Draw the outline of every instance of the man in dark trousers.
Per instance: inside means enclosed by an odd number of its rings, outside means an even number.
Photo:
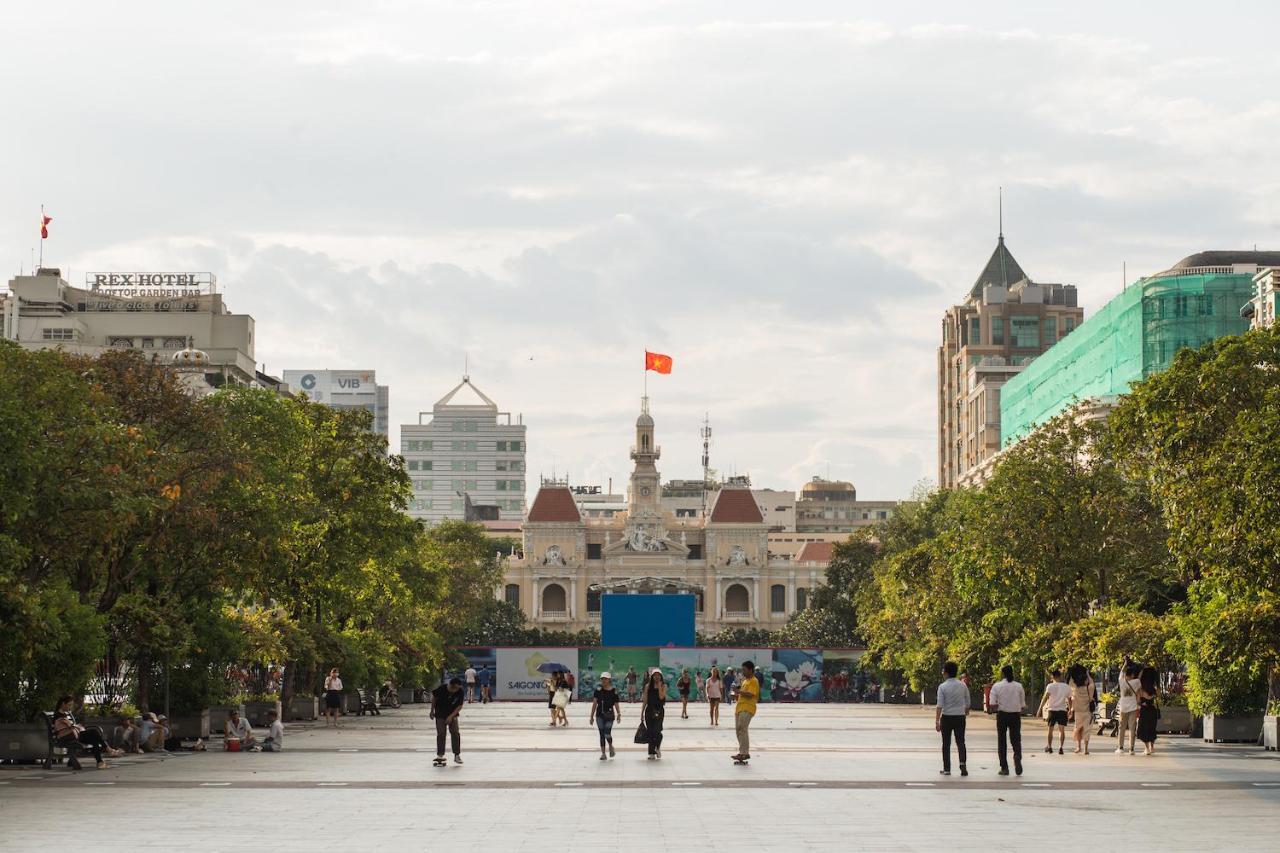
[[[958,666],[954,661],[947,661],[944,666],[945,681],[938,687],[935,720],[935,729],[942,734],[942,746],[943,768],[941,774],[947,776],[951,775],[951,738],[955,737],[961,776],[968,776],[966,763],[965,724],[970,705],[970,696],[968,688],[957,678]]]
[[[433,690],[431,716],[435,720],[437,737],[437,756],[433,763],[437,766],[444,766],[446,762],[445,755],[445,733],[449,732],[455,764],[463,764],[460,752],[460,733],[458,718],[465,700],[461,679],[454,677],[446,684],[442,684]]]

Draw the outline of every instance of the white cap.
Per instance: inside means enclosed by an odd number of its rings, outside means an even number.
[[[599,678],[602,679],[610,679],[611,681],[611,676],[609,672],[604,672],[600,674]]]

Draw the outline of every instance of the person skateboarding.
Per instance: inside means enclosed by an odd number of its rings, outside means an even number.
[[[738,685],[737,700],[735,706],[735,730],[738,738],[739,750],[733,757],[735,764],[745,765],[750,758],[749,737],[749,727],[756,712],[760,689],[759,682],[755,675],[755,668],[752,661],[744,661],[741,666],[742,678]]]
[[[446,766],[445,751],[446,730],[450,737],[455,764],[463,764],[460,752],[460,733],[458,717],[465,701],[461,679],[454,677],[447,683],[439,686],[432,691],[431,711],[430,715],[435,721],[437,737],[437,755],[433,762],[436,767]]]

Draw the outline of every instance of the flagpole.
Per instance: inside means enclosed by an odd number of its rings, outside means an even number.
[[[43,205],[41,205],[41,223],[42,231],[40,243],[39,262],[39,267],[43,268],[43,247],[44,239],[43,231],[45,227],[44,222],[44,218],[45,214]]]

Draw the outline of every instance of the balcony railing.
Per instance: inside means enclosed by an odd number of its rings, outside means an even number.
[[[543,610],[540,614],[539,618],[549,620],[562,620],[566,621],[569,619],[569,615],[568,611],[562,610]]]

